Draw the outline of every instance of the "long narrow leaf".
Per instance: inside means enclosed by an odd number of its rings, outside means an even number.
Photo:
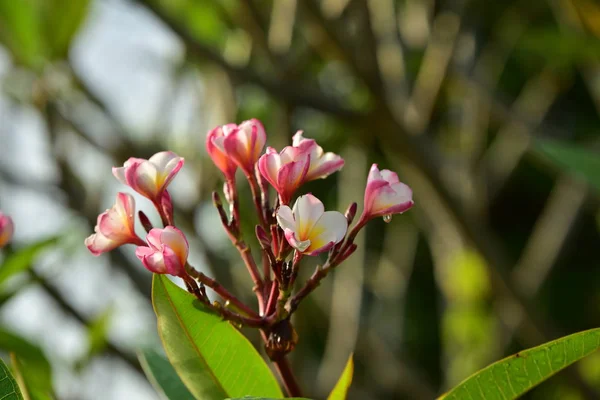
[[[144,349],[137,354],[144,371],[150,382],[158,393],[162,395],[165,399],[176,400],[194,400],[193,396],[182,382],[174,369],[165,356],[152,349]]]
[[[566,367],[594,352],[600,347],[600,328],[570,335],[518,353],[493,364],[476,373],[464,381],[439,399],[452,400],[466,399],[477,400],[500,399],[508,400],[517,398],[532,388]]]
[[[0,358],[0,398],[4,400],[24,400],[20,389],[16,381],[10,372],[8,368],[4,362]]]
[[[352,381],[354,369],[353,359],[353,355],[351,354],[341,375],[339,379],[334,388],[330,394],[327,400],[344,400],[347,398],[347,394]]]

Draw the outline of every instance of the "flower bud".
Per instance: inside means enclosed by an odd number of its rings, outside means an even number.
[[[10,242],[14,233],[14,223],[10,217],[0,212],[0,248],[4,247],[4,246]]]
[[[261,248],[265,249],[270,247],[271,245],[271,241],[268,236],[267,233],[263,227],[259,225],[258,224],[255,228],[255,230],[256,236],[260,244]]]
[[[138,216],[142,225],[148,234],[153,228],[153,227],[149,219],[146,214],[142,211],[140,211],[142,210],[138,211]]]
[[[357,211],[357,204],[358,203],[354,202],[350,204],[346,211],[344,215],[345,216],[348,223],[348,225],[350,225],[354,219]]]
[[[391,215],[405,212],[413,206],[412,191],[407,185],[399,181],[397,174],[388,170],[379,170],[377,164],[373,164],[369,173],[367,184],[364,197],[364,209],[360,219],[363,222],[376,217],[385,217],[388,223]]]

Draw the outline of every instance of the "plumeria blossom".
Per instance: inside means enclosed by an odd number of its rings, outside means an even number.
[[[310,154],[302,151],[297,147],[287,146],[279,153],[271,147],[267,148],[266,154],[260,157],[258,164],[259,171],[262,175],[275,189],[279,195],[280,203],[284,205],[288,204],[292,196],[297,189],[304,181],[310,166]]]
[[[0,211],[0,248],[4,247],[5,245],[9,243],[12,238],[14,231],[14,224],[11,218]]]
[[[251,119],[238,125],[233,124],[229,124],[222,126],[220,131],[213,134],[210,146],[214,145],[217,149],[213,150],[208,148],[208,141],[206,148],[216,156],[217,160],[211,155],[212,159],[223,172],[224,161],[215,150],[218,150],[241,168],[248,177],[254,175],[254,168],[266,143],[266,134],[263,126],[261,122],[255,119]]]
[[[168,151],[164,151],[155,154],[147,160],[133,157],[129,159],[125,162],[123,167],[113,167],[112,171],[114,176],[122,183],[127,185],[136,191],[149,199],[155,204],[162,204],[164,194],[168,185],[182,167],[184,163],[184,159],[172,152]]]
[[[208,134],[206,140],[206,149],[213,162],[222,172],[225,176],[227,181],[233,181],[234,179],[237,168],[237,164],[226,154],[225,150],[224,141],[227,135],[231,134],[237,128],[237,124],[226,124],[228,125],[219,126],[211,130]]]
[[[141,244],[145,243],[136,235],[134,228],[135,202],[134,198],[130,195],[125,193],[118,193],[115,203],[112,208],[107,210],[98,216],[95,232],[85,240],[85,244],[92,254],[97,256],[103,253],[114,249],[124,244]]]
[[[325,212],[323,204],[320,200],[311,194],[298,197],[292,209],[285,205],[280,207],[277,212],[277,219],[278,223],[283,230],[288,243],[300,253],[313,256],[330,249],[344,238],[346,233],[348,224],[346,218],[341,213],[334,211],[329,211]]]
[[[306,182],[321,178],[325,178],[331,174],[341,169],[344,165],[344,161],[341,156],[331,152],[324,153],[322,147],[317,144],[315,140],[303,138],[303,131],[298,131],[293,138],[293,146],[297,148],[302,152],[310,155],[310,166],[304,180]]]
[[[377,164],[373,164],[369,173],[364,198],[364,209],[361,217],[361,221],[366,221],[379,216],[389,216],[393,214],[403,213],[412,207],[414,203],[412,199],[412,191],[409,186],[399,181],[397,174],[388,170],[379,170]]]
[[[148,246],[141,246],[137,248],[135,254],[142,262],[145,267],[153,273],[164,274],[169,274],[182,277],[186,275],[185,267],[189,251],[189,246],[185,235],[178,229],[172,226],[168,226],[163,229],[159,228],[153,228],[148,234],[146,238]]]

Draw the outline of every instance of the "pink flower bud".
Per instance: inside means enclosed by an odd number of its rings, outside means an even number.
[[[304,180],[306,182],[321,178],[325,178],[331,174],[341,169],[344,165],[344,160],[338,155],[331,152],[324,153],[322,147],[317,144],[315,140],[309,139],[304,139],[302,131],[298,131],[293,138],[293,146],[297,148],[302,152],[310,155],[310,166]]]
[[[90,236],[85,240],[85,244],[92,254],[97,256],[103,253],[114,249],[124,244],[143,244],[143,242],[136,234],[134,228],[135,200],[131,195],[124,193],[118,193],[113,207],[98,216],[97,223],[95,227],[95,233]]]
[[[131,158],[125,162],[123,167],[113,167],[112,171],[114,176],[122,183],[127,185],[139,193],[151,200],[157,206],[162,207],[163,195],[168,185],[182,167],[184,163],[184,159],[169,151],[163,151],[155,154],[147,160],[138,158]]]
[[[284,231],[285,237],[289,244],[299,252],[308,255],[315,255],[327,251],[344,238],[346,233],[348,224],[346,218],[341,213],[334,211],[329,211],[325,212],[323,204],[320,200],[311,194],[307,194],[298,198],[292,209],[287,206],[281,206],[277,212],[277,222]]]
[[[14,231],[14,224],[11,218],[0,211],[0,248],[4,247],[5,245],[9,243],[12,238]]]
[[[364,199],[364,209],[362,214],[360,220],[364,222],[373,218],[383,216],[389,218],[393,214],[403,213],[412,207],[414,203],[412,199],[412,191],[409,186],[399,181],[397,174],[388,170],[379,170],[377,164],[373,164],[369,173]]]
[[[224,138],[222,144],[223,148],[222,151],[242,169],[247,176],[253,176],[255,164],[258,160],[266,142],[266,134],[262,123],[256,119],[252,119],[243,122],[236,127],[231,124],[223,126]]]
[[[348,207],[344,215],[346,217],[348,224],[351,224],[354,219],[355,216],[357,211],[357,204],[356,202],[352,202]]]
[[[189,246],[185,235],[178,229],[172,226],[168,226],[164,228],[153,228],[148,234],[146,238],[148,246],[141,246],[136,249],[136,255],[147,269],[154,273],[163,274],[169,274],[182,277],[186,275],[185,267],[189,251]]]
[[[297,147],[287,146],[278,154],[275,149],[268,147],[266,154],[260,157],[258,167],[261,174],[275,189],[279,195],[280,204],[287,205],[294,193],[304,181],[310,166],[310,154],[300,151]]]
[[[223,126],[219,126],[211,130],[208,134],[206,140],[206,149],[213,162],[222,172],[228,181],[232,181],[235,179],[235,175],[237,168],[237,164],[226,154],[224,144],[225,137],[233,132],[238,126],[234,124],[228,124]]]

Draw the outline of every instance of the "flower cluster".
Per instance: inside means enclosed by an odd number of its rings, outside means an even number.
[[[289,318],[303,298],[316,288],[321,280],[356,250],[355,237],[370,219],[380,217],[389,222],[391,215],[406,212],[413,204],[411,188],[400,182],[395,172],[379,169],[375,163],[370,169],[366,186],[362,213],[351,229],[358,205],[352,202],[344,214],[337,211],[326,211],[322,202],[312,194],[301,195],[291,204],[299,188],[306,182],[327,177],[344,166],[344,161],[339,155],[325,151],[312,139],[304,138],[302,130],[295,134],[291,145],[279,151],[269,146],[263,154],[266,143],[265,129],[258,120],[253,119],[241,123],[219,126],[209,132],[206,139],[206,149],[213,162],[225,177],[224,193],[229,212],[225,208],[219,193],[213,192],[213,200],[224,228],[245,264],[253,281],[258,303],[258,312],[242,302],[216,282],[191,267],[188,262],[189,245],[184,233],[174,226],[173,206],[167,188],[184,163],[184,159],[169,151],[157,153],[149,159],[131,158],[121,167],[113,167],[113,174],[121,182],[151,201],[161,218],[163,227],[153,227],[146,215],[139,211],[138,216],[147,233],[145,241],[135,233],[135,202],[131,194],[119,193],[114,206],[99,216],[94,233],[84,243],[95,256],[126,244],[137,245],[135,253],[145,267],[153,273],[174,275],[182,278],[190,292],[226,319],[263,330],[269,356],[274,360],[293,349],[296,339]],[[250,185],[259,222],[255,229],[264,257],[261,272],[242,235],[239,201],[236,186],[236,171],[240,169]],[[301,288],[293,293],[301,260],[305,256],[314,256],[328,251],[327,260]],[[235,307],[235,311],[208,300],[206,285]],[[271,205],[269,185],[277,192],[276,201]],[[0,217],[0,245],[4,236]]]

